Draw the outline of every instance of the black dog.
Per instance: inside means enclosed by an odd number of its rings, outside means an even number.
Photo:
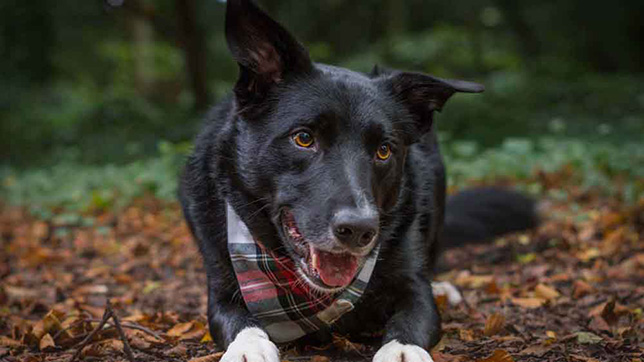
[[[432,361],[426,350],[439,342],[440,322],[433,297],[430,276],[445,218],[445,172],[436,138],[433,116],[455,92],[481,93],[483,86],[474,83],[441,79],[424,74],[378,69],[368,75],[312,62],[306,50],[283,28],[248,0],[227,0],[226,33],[229,48],[241,71],[233,95],[213,110],[182,176],[180,196],[185,216],[203,255],[208,278],[208,319],[211,333],[221,347],[227,347],[224,362],[279,362],[274,335],[298,337],[303,333],[324,336],[334,332],[350,335],[384,330],[383,344],[373,361]],[[265,324],[266,315],[250,309],[250,297],[240,287],[243,272],[233,266],[238,254],[233,253],[229,239],[246,236],[252,250],[267,252],[256,259],[261,278],[275,276],[268,265],[291,265],[295,283],[270,289],[280,295],[280,303],[305,289],[314,302],[321,300],[337,303],[300,330],[275,330]],[[447,216],[457,241],[486,238],[535,225],[533,201],[513,193],[488,188],[456,197],[452,212],[447,204]],[[359,290],[356,300],[333,299],[347,291]],[[299,307],[285,312],[289,317],[300,312]],[[366,274],[366,284],[355,283]],[[337,305],[349,306],[338,313]]]

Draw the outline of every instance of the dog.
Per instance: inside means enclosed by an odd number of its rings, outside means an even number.
[[[375,67],[370,75],[312,62],[305,48],[291,34],[250,0],[227,0],[226,37],[230,52],[239,66],[239,77],[231,95],[213,108],[181,175],[179,196],[186,219],[203,257],[208,283],[208,320],[210,331],[218,345],[226,349],[223,362],[280,362],[277,344],[310,338],[325,339],[332,333],[355,335],[382,330],[382,344],[372,361],[432,362],[428,349],[440,340],[440,319],[432,292],[431,274],[441,241],[445,244],[492,238],[505,232],[533,227],[535,220],[533,201],[513,192],[496,189],[480,189],[455,196],[446,204],[446,180],[433,117],[455,93],[481,93],[485,87],[476,83],[438,78],[430,75]]]

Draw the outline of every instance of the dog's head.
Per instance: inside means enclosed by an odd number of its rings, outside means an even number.
[[[240,69],[239,79],[234,89],[237,113],[237,170],[241,181],[257,201],[264,203],[281,242],[276,248],[293,258],[305,279],[315,288],[322,291],[333,291],[346,286],[352,281],[364,259],[374,249],[384,217],[396,204],[401,187],[408,148],[431,129],[432,115],[456,92],[482,92],[483,86],[469,82],[445,80],[418,73],[375,70],[369,75],[312,63],[305,48],[284,29],[249,0],[228,0],[226,19],[226,36],[230,50]]]

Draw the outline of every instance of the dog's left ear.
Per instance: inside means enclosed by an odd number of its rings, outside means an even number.
[[[226,12],[226,37],[229,49],[240,67],[240,76],[235,90],[238,100],[242,101],[262,98],[271,87],[281,82],[289,76],[310,72],[312,68],[312,64],[305,48],[280,25],[263,11],[251,0],[228,0]]]
[[[466,81],[443,79],[420,73],[392,71],[380,68],[372,72],[372,76],[377,76],[376,81],[384,85],[394,96],[399,101],[405,105],[416,119],[419,132],[424,133],[430,130],[434,111],[440,111],[449,98],[456,92],[471,93],[479,93],[484,91],[484,86],[480,84]]]

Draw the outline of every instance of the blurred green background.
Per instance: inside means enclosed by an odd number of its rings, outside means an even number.
[[[319,0],[260,0],[260,4],[308,47],[313,60],[367,72],[375,64],[482,82],[488,89],[483,95],[460,95],[451,100],[438,120],[452,184],[459,185],[475,180],[493,180],[499,177],[532,180],[539,171],[552,172],[572,166],[584,187],[601,189],[630,202],[642,198],[644,170],[644,1],[543,0],[539,1],[487,0]],[[3,0],[0,5],[0,136],[2,199],[13,203],[100,210],[149,192],[171,200],[176,189],[176,176],[207,109],[230,90],[238,71],[228,53],[223,33],[225,0],[58,0]],[[537,193],[540,185],[527,183]]]

